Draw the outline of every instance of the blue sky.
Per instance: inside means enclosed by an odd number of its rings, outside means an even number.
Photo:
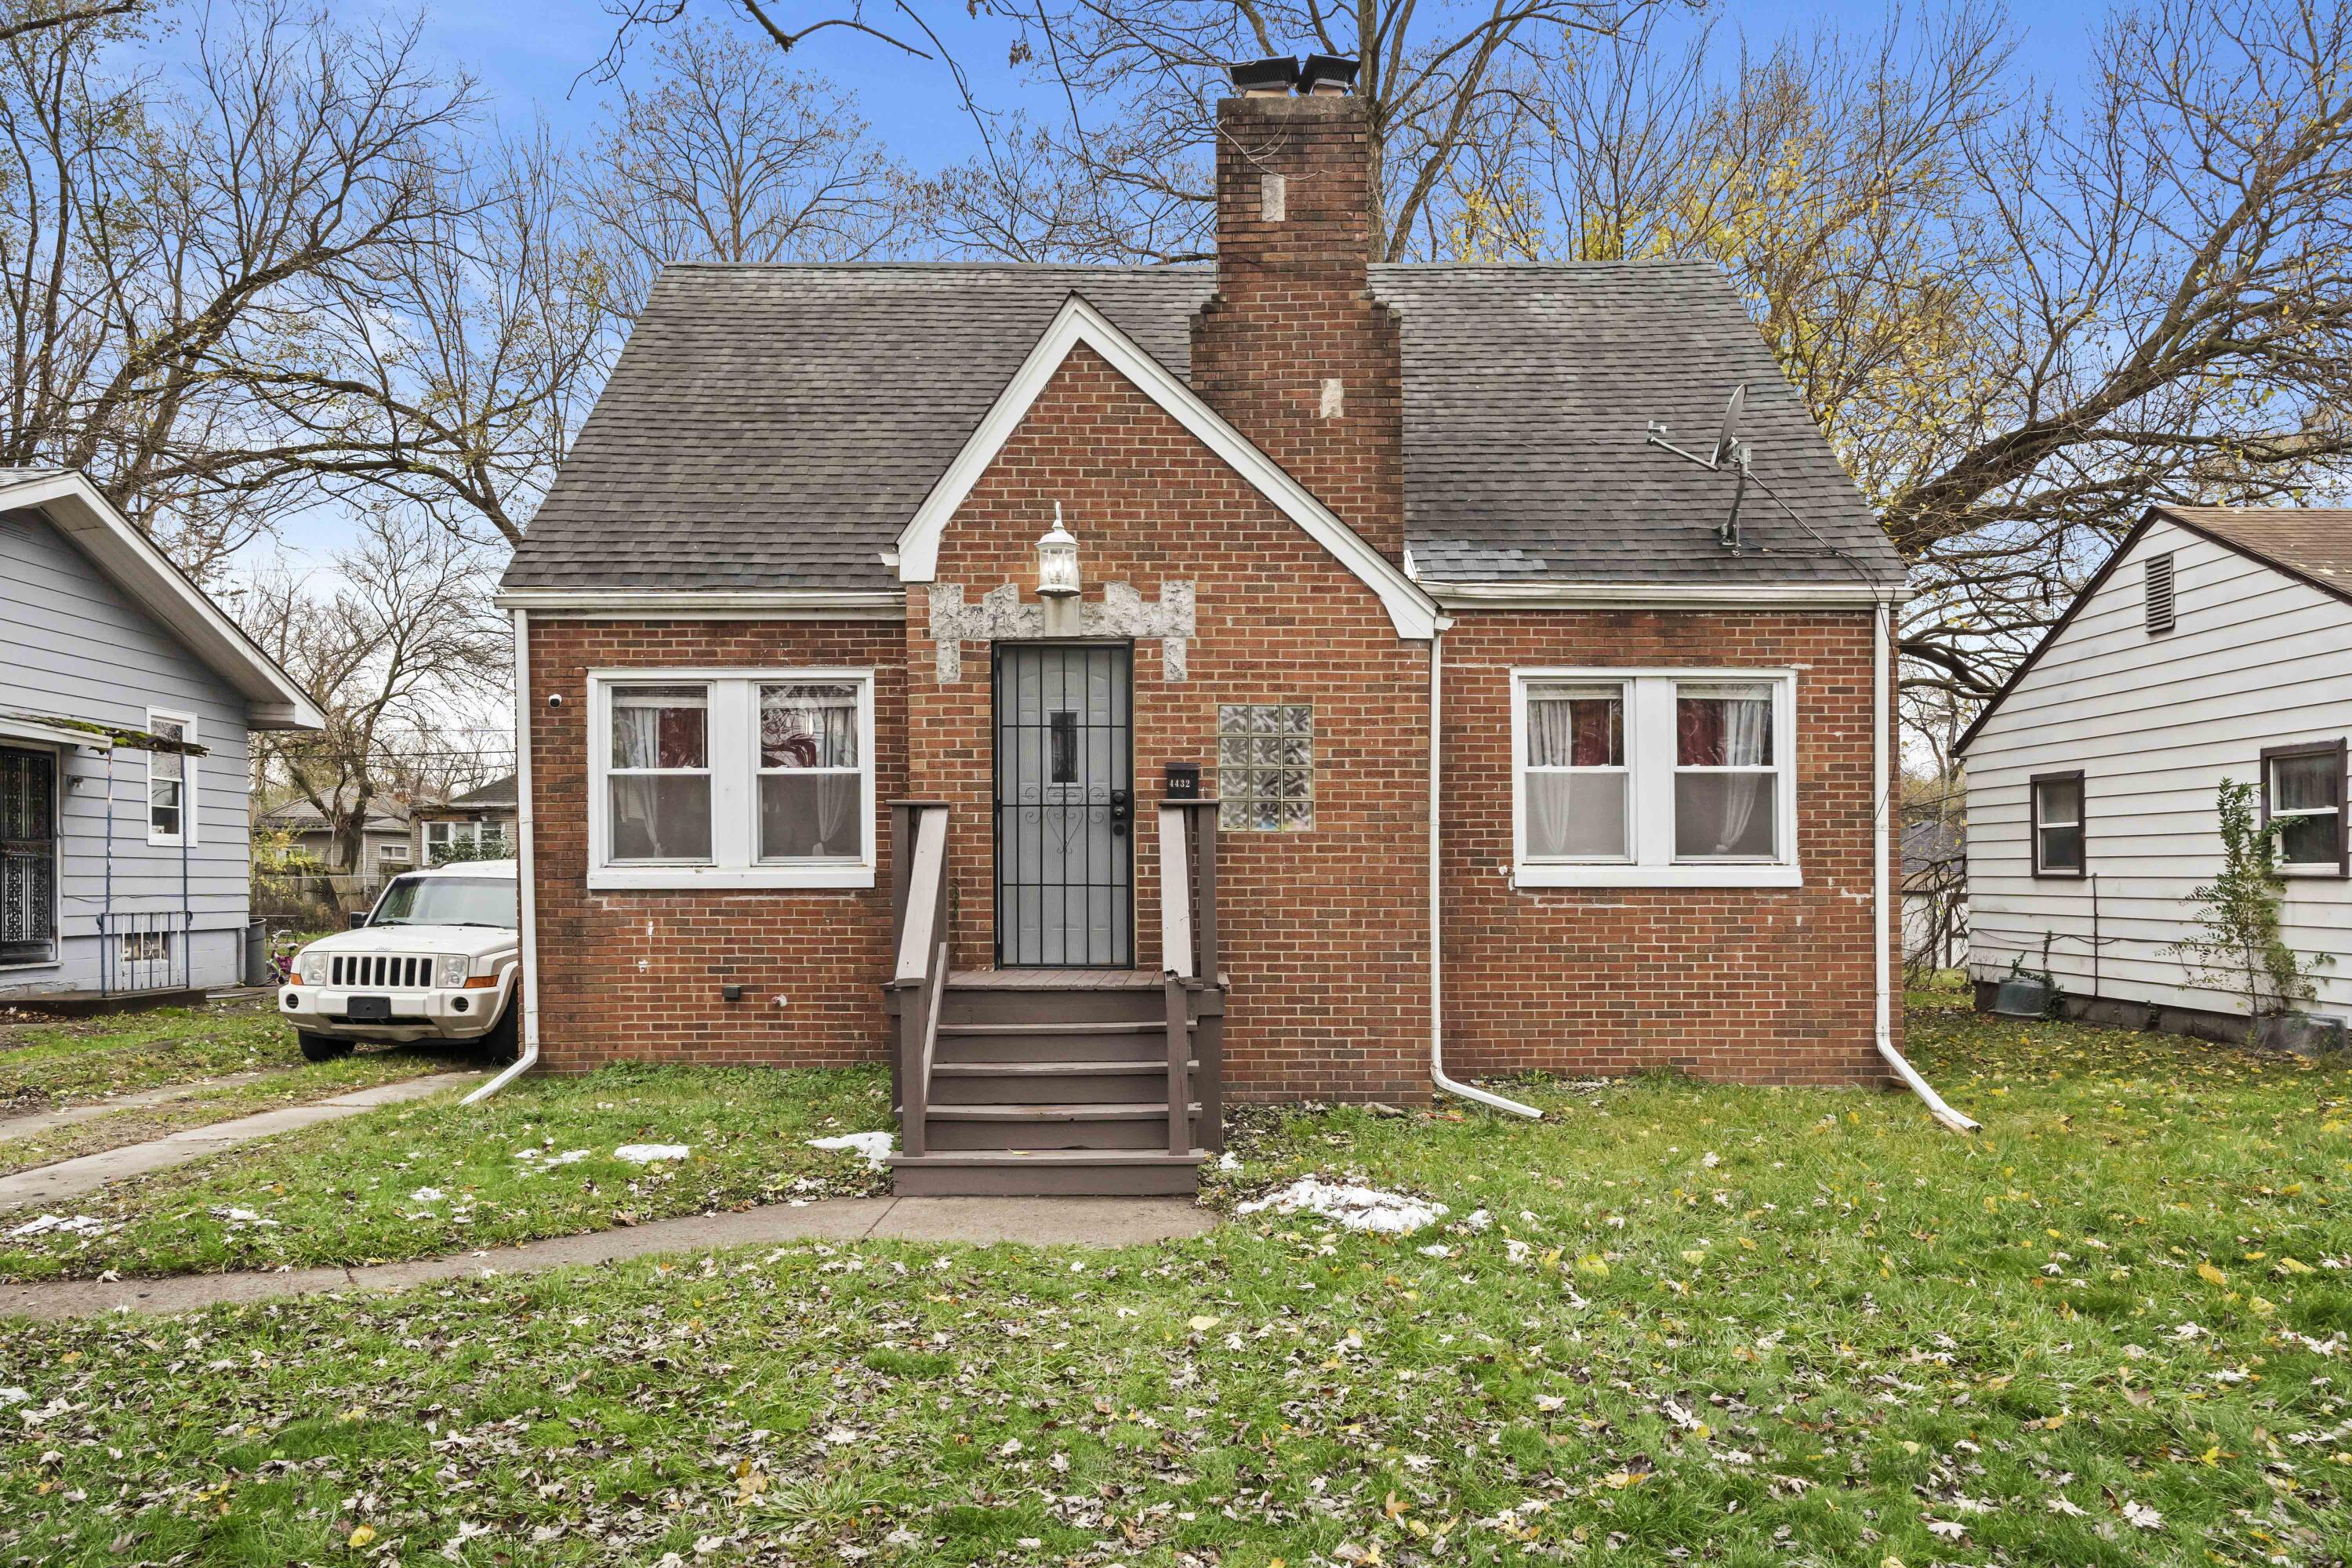
[[[594,0],[495,0],[489,4],[436,4],[426,7],[426,44],[436,54],[472,68],[500,118],[519,121],[541,114],[560,132],[575,132],[588,125],[607,89],[577,77],[602,58],[612,36],[612,20]],[[796,62],[856,92],[866,116],[905,162],[924,172],[955,162],[971,151],[970,132],[946,70],[842,28],[820,34],[795,51]],[[2042,0],[2011,18],[2020,37],[2019,64],[2063,100],[2073,96],[2086,52],[2106,7],[2082,0]],[[1718,0],[1711,7],[1726,35],[1736,29],[1759,48],[1788,31],[1828,23],[1852,37],[1871,34],[1883,26],[1891,10],[1887,0],[1760,0],[1727,5]],[[1032,90],[1005,64],[1012,32],[1003,22],[971,18],[961,0],[922,6],[973,80],[983,108],[1013,109]],[[694,0],[692,13],[736,28],[752,27],[727,0]],[[782,19],[839,13],[824,0],[778,0],[770,13]],[[889,21],[887,0],[866,0],[877,23]]]

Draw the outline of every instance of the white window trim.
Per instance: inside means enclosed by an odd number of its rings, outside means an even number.
[[[1511,669],[1509,754],[1513,847],[1512,882],[1516,888],[1724,888],[1787,889],[1803,886],[1797,833],[1798,785],[1797,670],[1788,668],[1647,668],[1528,667]],[[1673,855],[1675,703],[1653,699],[1658,688],[1642,684],[1716,681],[1769,682],[1773,689],[1776,770],[1784,784],[1777,793],[1777,839],[1784,857],[1775,861],[1675,861]],[[1525,768],[1528,685],[1551,681],[1622,684],[1626,690],[1625,743],[1632,858],[1586,862],[1531,861],[1527,854]]]
[[[153,829],[152,814],[155,752],[146,752],[146,791],[141,805],[146,825],[146,842],[150,847],[193,847],[200,842],[196,806],[198,760],[193,753],[181,752],[181,831],[177,834],[160,834]],[[152,733],[159,721],[182,725],[182,742],[192,745],[197,743],[197,721],[193,714],[150,708],[146,713],[146,729]]]
[[[706,889],[869,889],[876,885],[876,737],[874,721],[876,672],[870,668],[605,668],[588,672],[589,833],[590,856],[587,886],[593,891]],[[862,853],[853,859],[761,864],[757,858],[758,689],[761,684],[856,683],[859,691]],[[712,858],[709,863],[610,863],[609,787],[611,694],[616,686],[703,685],[709,689],[706,759],[711,782]]]

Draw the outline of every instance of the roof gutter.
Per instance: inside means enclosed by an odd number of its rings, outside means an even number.
[[[521,969],[518,1004],[523,1008],[520,1035],[521,1048],[516,1060],[489,1081],[466,1096],[460,1104],[471,1105],[486,1100],[536,1065],[540,1053],[539,969],[536,941],[535,853],[530,739],[531,727],[528,611],[512,610],[515,655],[515,701],[518,761],[517,796],[518,871],[520,922],[519,960]]]
[[[575,618],[626,618],[651,617],[689,619],[750,618],[783,619],[801,618],[903,620],[906,596],[903,590],[782,589],[774,590],[703,589],[524,588],[504,589],[493,598],[497,607],[512,612],[533,611]]]
[[[1801,609],[1863,609],[1908,596],[1908,591],[1898,584],[1874,585],[1854,584],[1587,584],[1550,581],[1501,582],[1423,582],[1422,585],[1444,609],[1723,609],[1727,608]]]

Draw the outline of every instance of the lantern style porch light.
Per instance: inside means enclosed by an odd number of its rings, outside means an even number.
[[[1061,504],[1056,501],[1053,529],[1037,542],[1039,595],[1051,599],[1070,599],[1081,592],[1076,538],[1063,526]]]

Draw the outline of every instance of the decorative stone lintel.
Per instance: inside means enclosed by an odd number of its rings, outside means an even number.
[[[1148,604],[1128,582],[1106,582],[1100,602],[1080,601],[1050,606],[1041,602],[1024,602],[1019,586],[1008,582],[986,592],[976,605],[967,604],[962,584],[935,582],[929,590],[929,636],[935,641],[937,677],[940,684],[955,684],[962,679],[962,645],[1060,637],[1160,640],[1163,680],[1173,683],[1188,679],[1190,641],[1196,634],[1195,589],[1192,581],[1172,580],[1160,583],[1158,601]]]

